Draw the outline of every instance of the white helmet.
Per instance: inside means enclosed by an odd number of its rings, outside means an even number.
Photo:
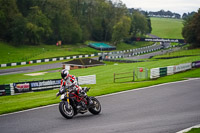
[[[67,69],[63,69],[61,73],[61,77],[64,79],[66,79],[69,75],[69,71]]]

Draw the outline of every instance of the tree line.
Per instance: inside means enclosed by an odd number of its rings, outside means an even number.
[[[180,19],[181,17],[181,15],[177,13],[172,13],[171,11],[167,11],[162,10],[155,12],[150,11],[149,14],[149,16],[151,16],[155,17],[153,16],[157,17],[161,17],[174,18]]]
[[[200,7],[198,11],[199,12],[192,13],[194,14],[186,18],[185,19],[183,24],[184,26],[182,30],[182,34],[186,42],[191,44],[193,48],[200,47]]]
[[[116,2],[112,2],[111,0],[0,0],[0,39],[2,40],[11,42],[16,45],[25,44],[39,45],[40,43],[53,44],[60,40],[65,44],[72,44],[81,43],[87,40],[102,41],[109,41],[116,45],[121,41],[127,38],[129,38],[143,35],[151,32],[151,23],[150,19],[148,15],[144,15],[136,10],[130,13],[127,8],[120,0]]]

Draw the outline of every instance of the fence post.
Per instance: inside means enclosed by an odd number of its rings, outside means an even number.
[[[115,82],[115,72],[114,74],[114,84]]]
[[[148,79],[148,69],[146,67],[146,79]]]
[[[133,82],[135,79],[135,69],[133,69]]]

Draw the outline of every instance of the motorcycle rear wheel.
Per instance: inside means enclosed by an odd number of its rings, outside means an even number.
[[[89,110],[92,114],[96,115],[100,113],[101,111],[101,105],[99,101],[94,97],[91,97],[91,99],[93,102],[93,106],[89,108]]]
[[[74,110],[72,106],[69,104],[69,108],[68,110],[64,102],[63,101],[59,103],[59,110],[63,117],[64,117],[68,119],[72,119],[75,114],[74,115]]]

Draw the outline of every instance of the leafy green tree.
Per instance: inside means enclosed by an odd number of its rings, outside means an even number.
[[[16,0],[0,0],[0,38],[4,39],[4,40],[8,41],[12,40],[11,32],[12,26],[12,24],[15,18],[19,13],[16,2]]]
[[[184,26],[182,30],[182,34],[184,38],[187,43],[191,43],[193,47],[200,47],[200,8],[197,13],[196,13],[191,17],[187,18],[184,22]]]
[[[52,32],[51,28],[50,27],[50,23],[51,23],[49,19],[45,16],[39,8],[38,6],[34,6],[36,7],[31,7],[31,11],[27,17],[28,23],[26,25],[27,32],[27,36],[29,40],[30,43],[34,44],[38,44],[40,43],[42,38],[46,38],[50,36]]]
[[[121,1],[121,0],[114,2],[110,0],[0,0],[0,38],[4,40],[11,41],[17,44],[23,44],[28,42],[35,45],[43,42],[53,44],[60,40],[65,44],[70,43],[75,43],[82,42],[86,40],[103,41],[111,41],[113,33],[113,28],[120,20],[124,16],[128,16],[128,11],[125,5]]]
[[[82,38],[82,32],[80,26],[72,15],[70,7],[69,0],[46,0],[45,3],[42,3],[44,13],[51,21],[51,27],[53,31],[53,33],[49,40],[50,41],[54,43],[60,40],[64,43],[73,43],[80,42]]]
[[[36,2],[38,1],[36,0],[16,0],[16,3],[21,14],[25,17],[27,17],[31,10],[29,9],[32,7],[37,6]]]
[[[112,3],[112,1],[104,0],[70,0],[71,10],[73,17],[76,18],[76,19],[80,26],[83,32],[83,36],[84,40],[86,39],[90,39],[98,41],[110,41],[112,37],[113,27],[119,20],[120,18],[126,14],[127,10],[127,9],[123,3],[121,2],[116,3]]]
[[[148,22],[145,16],[139,12],[138,11],[134,11],[132,14],[131,19],[131,27],[130,32],[133,37],[136,37],[138,35],[142,35],[146,34],[149,30],[148,26]]]
[[[131,23],[131,19],[129,17],[125,16],[123,16],[117,24],[113,27],[113,31],[112,40],[113,44],[116,45],[122,40],[127,37],[128,37],[130,29]]]
[[[151,21],[150,17],[149,17],[147,12],[144,13],[144,14],[147,20],[147,25],[148,29],[147,33],[151,33],[152,29],[151,25]]]
[[[25,18],[20,14],[16,16],[14,22],[13,20],[12,25],[13,29],[12,27],[11,30],[12,40],[13,44],[17,45],[21,45],[25,43],[26,39],[26,35],[27,29],[26,30],[27,19]]]

